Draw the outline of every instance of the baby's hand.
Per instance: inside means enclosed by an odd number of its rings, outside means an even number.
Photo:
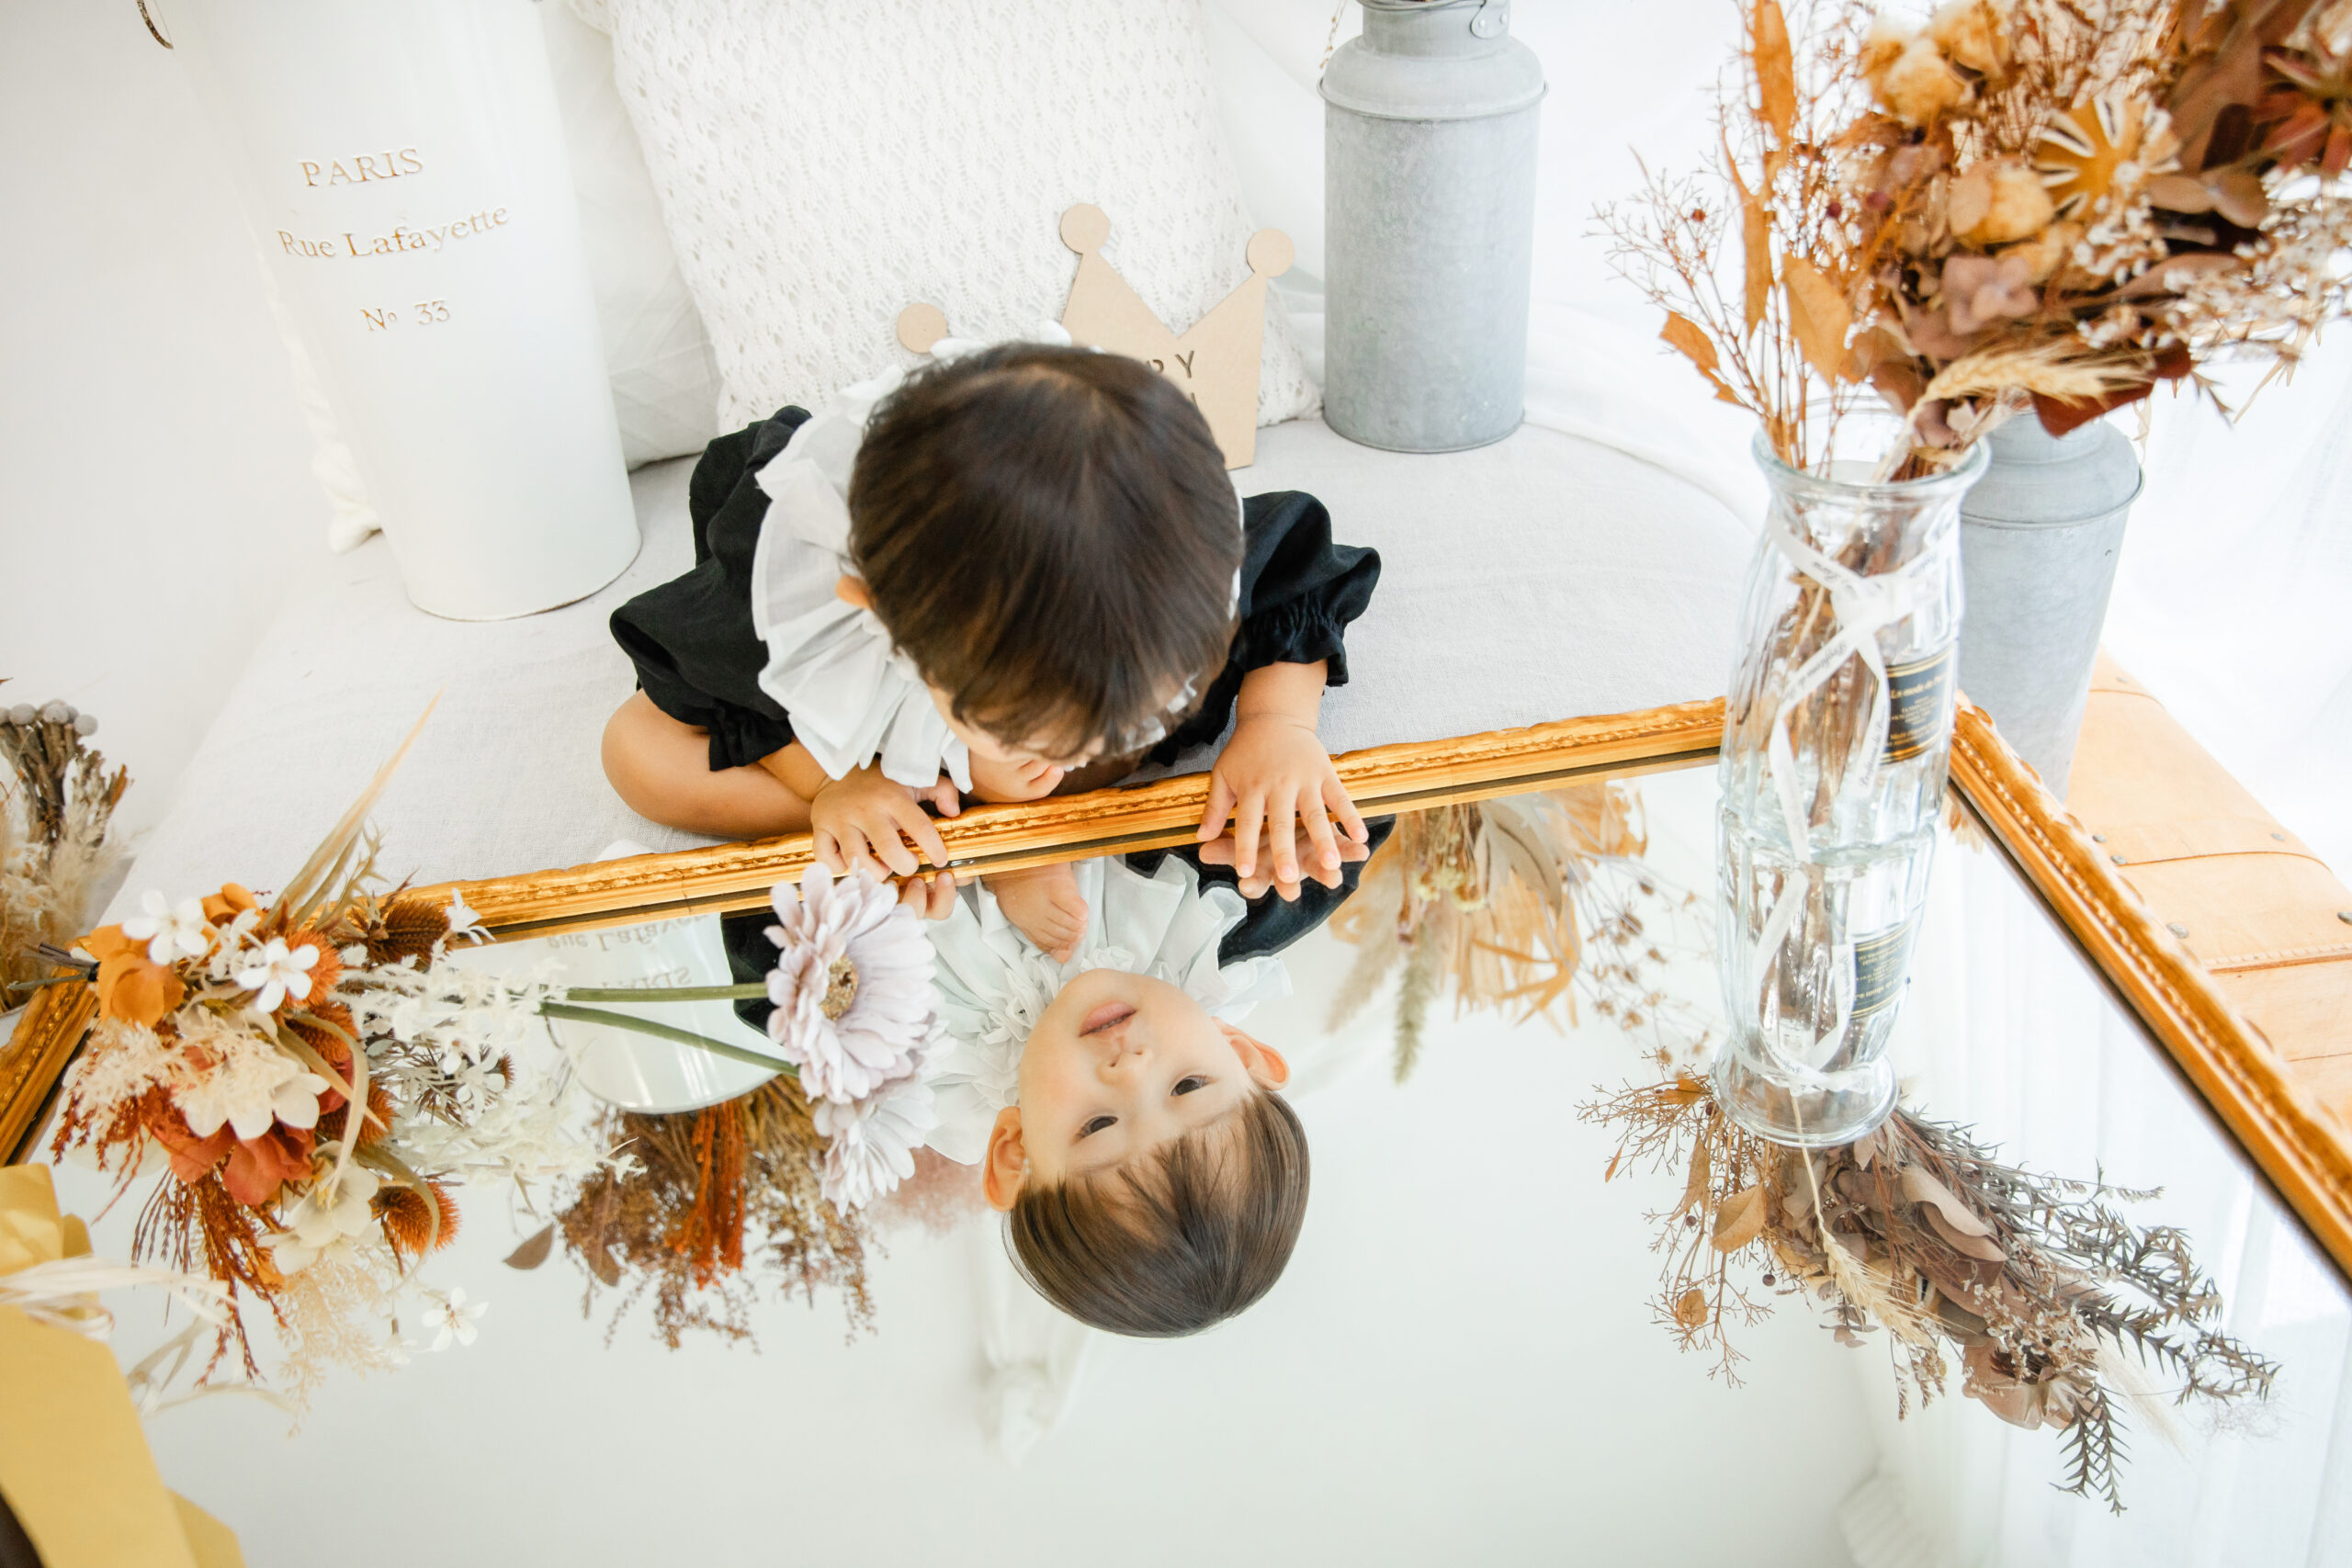
[[[1235,869],[1246,880],[1257,873],[1261,834],[1271,852],[1273,885],[1300,883],[1302,837],[1311,852],[1306,857],[1315,871],[1335,874],[1345,862],[1326,809],[1335,816],[1349,840],[1360,848],[1369,836],[1312,724],[1286,714],[1244,715],[1212,770],[1208,807],[1196,838],[1204,844],[1221,838],[1230,818]]]
[[[954,910],[957,884],[953,872],[940,871],[928,876],[911,875],[905,877],[900,884],[899,901],[924,918],[933,920],[946,919]]]
[[[1285,902],[1295,902],[1304,884],[1298,880],[1283,880],[1275,873],[1275,856],[1261,848],[1261,861],[1254,873],[1238,876],[1238,888],[1244,897],[1254,900],[1272,887]],[[1229,833],[1200,846],[1199,856],[1204,864],[1234,865],[1238,843]],[[1318,867],[1309,863],[1305,871],[1306,878],[1330,888],[1340,887],[1344,875],[1340,867]],[[1342,866],[1365,860],[1371,852],[1366,844],[1343,837],[1337,841]],[[1294,840],[1294,854],[1306,861],[1310,848],[1302,831]]]
[[[934,784],[920,791],[889,779],[871,764],[820,788],[808,808],[816,857],[837,874],[845,874],[869,860],[901,876],[912,876],[921,863],[899,838],[902,830],[934,867],[944,867],[948,858],[941,837],[920,803],[929,801],[945,815],[954,815],[961,807],[953,783],[943,775]]]

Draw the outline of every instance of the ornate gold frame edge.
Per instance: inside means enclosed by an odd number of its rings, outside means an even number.
[[[1964,702],[1960,705],[1951,753],[1951,777],[2044,902],[2121,994],[2237,1142],[2347,1277],[2352,1277],[2352,1139],[2228,998],[2215,979],[2143,901],[2082,826],[1999,737],[1988,715]]]

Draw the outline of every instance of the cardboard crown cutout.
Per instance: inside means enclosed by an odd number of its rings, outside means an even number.
[[[1100,253],[1111,229],[1107,214],[1091,204],[1069,208],[1060,220],[1060,237],[1080,259],[1060,321],[1076,344],[1123,354],[1147,362],[1189,394],[1204,417],[1230,469],[1253,462],[1267,285],[1291,266],[1295,253],[1290,238],[1274,229],[1259,230],[1247,243],[1248,278],[1181,336],[1170,332]],[[899,342],[913,352],[927,352],[948,333],[944,313],[933,305],[909,305],[897,321]]]

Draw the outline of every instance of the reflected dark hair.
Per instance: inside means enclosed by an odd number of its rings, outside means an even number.
[[[1146,744],[1185,682],[1204,693],[1228,659],[1234,626],[1232,592],[1242,545],[1236,492],[1203,415],[1167,378],[1124,355],[1018,343],[980,351],[915,371],[873,412],[854,467],[849,494],[851,559],[889,635],[933,683],[950,694],[956,716],[1012,743],[1048,738],[1071,755],[1098,739],[1114,755]]]
[[[1175,1337],[1198,1332],[1248,1309],[1266,1293],[1283,1272],[1303,1223],[1309,1188],[1308,1150],[1303,1124],[1282,1095],[1262,1091],[1252,1095],[1226,1118],[1166,1145],[1156,1158],[1052,1188],[1023,1185],[1008,1215],[1007,1238],[1016,1267],[1026,1280],[1057,1308],[1092,1327],[1130,1337]]]

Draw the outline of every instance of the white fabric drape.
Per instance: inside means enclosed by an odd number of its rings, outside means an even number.
[[[2352,1297],[2196,1101],[1996,854],[1943,846],[1894,1049],[1908,1102],[1938,1120],[1968,1124],[2013,1159],[2044,1171],[2165,1190],[2157,1200],[2122,1207],[2135,1224],[2182,1226],[2226,1301],[2224,1328],[2284,1366],[2272,1403],[2215,1416],[2209,1405],[2172,1406],[2173,1381],[2152,1371],[2169,1437],[2140,1412],[2127,1413],[2126,1514],[2052,1489],[2064,1472],[2059,1433],[2014,1429],[1958,1392],[1898,1423],[1884,1353],[1875,1348],[1856,1358],[1864,1404],[1879,1433],[1883,1463],[1877,1481],[1849,1500],[1843,1520],[1860,1568],[2121,1568],[2132,1564],[2325,1564],[2352,1561],[2352,1382],[2346,1376]]]

